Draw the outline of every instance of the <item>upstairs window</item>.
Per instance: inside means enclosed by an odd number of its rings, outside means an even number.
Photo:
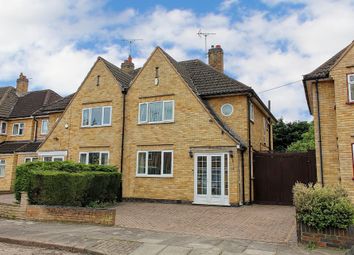
[[[168,177],[172,177],[173,173],[172,174],[173,164],[173,151],[139,151],[137,161],[137,176],[145,176]]]
[[[24,123],[15,123],[13,126],[13,130],[12,134],[18,136],[19,136],[24,134]]]
[[[5,175],[5,160],[0,160],[0,177],[4,177]]]
[[[254,106],[252,102],[250,102],[249,108],[249,112],[250,116],[249,116],[251,121],[254,122]]]
[[[111,125],[112,107],[110,106],[103,106],[105,107],[86,108],[82,110],[82,127],[90,127],[105,126],[109,126]]]
[[[2,120],[1,125],[0,134],[6,134],[7,132],[7,122],[3,121]]]
[[[349,76],[348,74],[348,98],[350,103],[353,103],[354,101],[354,74],[350,74]]]
[[[43,121],[42,119],[41,128],[41,134],[44,135],[48,134],[48,129],[49,131],[48,124],[48,119],[44,119]]]
[[[155,102],[139,103],[139,123],[156,123],[173,122],[174,120],[174,101],[159,101]]]
[[[80,163],[85,164],[89,164],[104,165],[108,165],[109,157],[109,153],[107,152],[80,152]]]

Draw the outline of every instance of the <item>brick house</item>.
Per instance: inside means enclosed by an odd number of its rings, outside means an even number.
[[[254,151],[272,151],[272,125],[276,120],[269,110],[251,88],[223,74],[223,50],[218,46],[209,49],[209,66],[200,60],[176,61],[159,47],[154,50],[142,68],[135,69],[130,56],[119,68],[99,56],[58,122],[38,151],[40,157],[61,155],[66,159],[84,163],[105,164],[117,165],[123,175],[123,198],[128,199],[145,199],[193,202],[199,204],[234,205],[247,203],[253,200],[252,157]]]
[[[354,165],[354,64],[354,41],[339,52],[311,73],[304,75],[303,81],[308,105],[310,112],[314,117],[316,148],[317,172],[318,179],[323,185],[340,184],[348,191],[353,203],[354,201],[353,175]]]
[[[13,181],[15,177],[15,169],[17,165],[25,162],[34,161],[38,159],[36,151],[43,140],[65,107],[65,106],[60,107],[53,111],[49,109],[45,111],[46,107],[52,107],[66,100],[52,90],[28,91],[28,79],[21,73],[17,81],[16,88],[9,86],[0,88],[0,122],[1,126],[0,135],[0,192],[7,192],[12,190],[13,186]]]

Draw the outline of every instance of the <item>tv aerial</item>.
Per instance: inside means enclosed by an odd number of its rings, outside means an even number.
[[[208,36],[212,35],[216,35],[216,33],[208,32],[202,32],[202,30],[200,29],[197,34],[200,38],[204,37],[205,45],[205,55],[207,59],[208,54],[207,41]]]
[[[133,44],[135,44],[136,41],[141,41],[144,39],[133,38],[129,39],[127,38],[120,40],[122,41],[129,44],[129,53],[130,57],[132,54],[132,50]]]

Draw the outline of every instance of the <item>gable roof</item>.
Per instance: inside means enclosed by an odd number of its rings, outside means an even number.
[[[41,143],[42,142],[36,141],[37,142],[27,141],[7,141],[0,143],[0,154],[11,154],[15,152],[36,152],[39,147]]]
[[[137,74],[137,72],[133,72],[133,75],[128,74],[123,71],[118,67],[101,57],[98,57],[99,60],[100,58],[110,71],[121,86],[123,90],[128,89],[131,81],[132,81],[134,77],[135,76],[132,76]]]
[[[0,87],[0,117],[5,118],[9,116],[12,110],[18,99],[15,88],[14,88],[10,86],[6,87]]]
[[[11,118],[29,117],[31,116],[38,110],[42,107],[60,99],[61,99],[61,96],[51,90],[39,90],[41,91],[36,91],[30,92],[26,94],[23,96],[18,97],[18,99],[11,112],[9,116]]]
[[[329,75],[330,71],[332,68],[342,56],[350,47],[353,44],[354,40],[353,42],[337,53],[332,57],[317,68],[313,71],[303,76],[303,81],[312,80],[329,78]]]
[[[61,112],[65,110],[67,106],[68,105],[75,94],[75,93],[72,94],[55,101],[52,103],[42,107],[33,114],[34,116],[44,115],[55,112]]]

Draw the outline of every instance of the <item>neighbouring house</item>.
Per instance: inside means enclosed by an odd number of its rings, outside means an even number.
[[[51,156],[88,164],[109,164],[118,166],[123,175],[123,198],[168,201],[191,202],[198,204],[237,205],[248,203],[253,200],[252,154],[256,151],[272,151],[272,124],[277,121],[252,88],[241,83],[224,74],[223,51],[220,45],[209,49],[209,65],[199,60],[190,60],[178,62],[159,47],[154,50],[142,68],[135,69],[131,56],[123,63],[120,68],[100,57],[96,61],[55,126],[39,149],[38,154],[41,158]]]
[[[44,139],[55,122],[59,117],[63,109],[59,109],[54,112],[46,112],[42,111],[45,107],[49,107],[52,103],[56,103],[64,99],[52,90],[28,91],[28,79],[21,73],[17,81],[16,88],[11,86],[0,88],[0,122],[1,126],[0,135],[0,192],[8,192],[12,190],[15,176],[15,170],[17,165],[26,162],[34,161],[38,159],[36,151],[41,143]]]
[[[303,81],[308,105],[310,112],[314,117],[317,170],[318,181],[324,185],[340,184],[348,191],[353,203],[354,201],[354,118],[354,41],[312,72],[303,76]]]

